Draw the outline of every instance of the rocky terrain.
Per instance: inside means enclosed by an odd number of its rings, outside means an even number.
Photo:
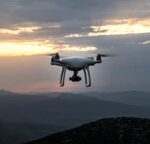
[[[135,118],[123,117],[119,117],[121,118],[109,118],[97,120],[96,122],[92,122],[84,125],[80,127],[62,132],[54,134],[51,135],[41,139],[27,143],[25,144],[149,144],[150,142],[150,121],[149,119]]]

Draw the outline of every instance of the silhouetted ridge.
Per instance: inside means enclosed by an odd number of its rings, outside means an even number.
[[[28,144],[138,144],[149,144],[150,142],[150,119],[134,118],[120,117],[122,118],[108,118],[99,120],[95,122],[90,123],[74,129],[54,134],[39,140],[27,143]]]
[[[16,94],[14,93],[13,92],[1,89],[0,90],[0,94],[5,94],[3,95],[8,94]]]

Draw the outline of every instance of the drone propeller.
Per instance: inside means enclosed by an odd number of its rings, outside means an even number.
[[[57,53],[43,53],[39,54],[33,54],[33,56],[52,56],[56,54]]]
[[[108,57],[113,57],[115,55],[111,54],[97,54],[96,59],[97,61],[101,61],[102,57],[105,57],[103,58]]]
[[[60,56],[59,55],[59,53],[42,53],[40,54],[34,54],[31,56],[51,56],[49,57],[54,56],[58,56],[61,58],[63,58],[63,56]]]
[[[98,54],[99,56],[104,57],[112,57],[116,55],[111,54]]]

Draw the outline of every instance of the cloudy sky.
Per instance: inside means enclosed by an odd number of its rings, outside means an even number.
[[[111,91],[134,90],[138,90],[149,91],[150,79],[149,75],[150,71],[150,0],[77,0],[0,0],[0,89],[4,89],[21,92],[28,92],[33,91],[37,92],[60,91]],[[34,54],[59,52],[64,55],[83,55],[94,56],[98,53],[112,53],[117,55],[116,57],[104,59],[102,64],[91,68],[93,84],[91,88],[85,88],[84,81],[77,83],[66,82],[65,87],[60,88],[58,82],[61,68],[49,65],[50,61],[50,57],[38,56],[33,56]],[[71,73],[68,71],[67,81]]]

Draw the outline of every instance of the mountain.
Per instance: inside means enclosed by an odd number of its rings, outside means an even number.
[[[89,96],[93,96],[102,100],[112,101],[121,103],[133,105],[140,106],[149,107],[150,109],[150,92],[134,91],[127,91],[123,92],[112,92],[108,93],[104,92],[102,94],[102,92],[100,93],[96,92],[84,93],[87,97],[87,95]]]
[[[93,96],[89,96],[81,94],[65,93],[58,93],[22,94],[14,93],[6,91],[0,91],[0,125],[4,126],[0,130],[0,144],[11,144],[16,144],[32,140],[57,132],[70,128],[76,127],[80,125],[100,118],[107,117],[123,117],[121,116],[145,117],[150,118],[150,114],[148,109],[144,107],[140,106],[125,104],[117,102],[105,100],[100,99]]]
[[[89,121],[96,119],[100,117],[107,117],[126,116],[149,117],[150,117],[150,114],[148,109],[137,106],[133,106],[131,105],[108,101],[102,100],[99,99],[94,97],[84,96],[80,94],[62,93],[60,93],[59,96],[55,97],[49,96],[50,94],[46,95],[42,94],[38,95],[16,94],[18,95],[2,96],[0,98],[0,118],[2,118],[5,122],[32,123],[46,123],[55,124],[66,125],[72,127],[76,126]]]
[[[138,144],[149,144],[150,140],[150,120],[148,119],[134,118],[120,117],[122,118],[113,118],[101,119],[95,122],[89,123],[74,129],[69,130],[51,135],[44,138],[27,143],[25,144]]]

